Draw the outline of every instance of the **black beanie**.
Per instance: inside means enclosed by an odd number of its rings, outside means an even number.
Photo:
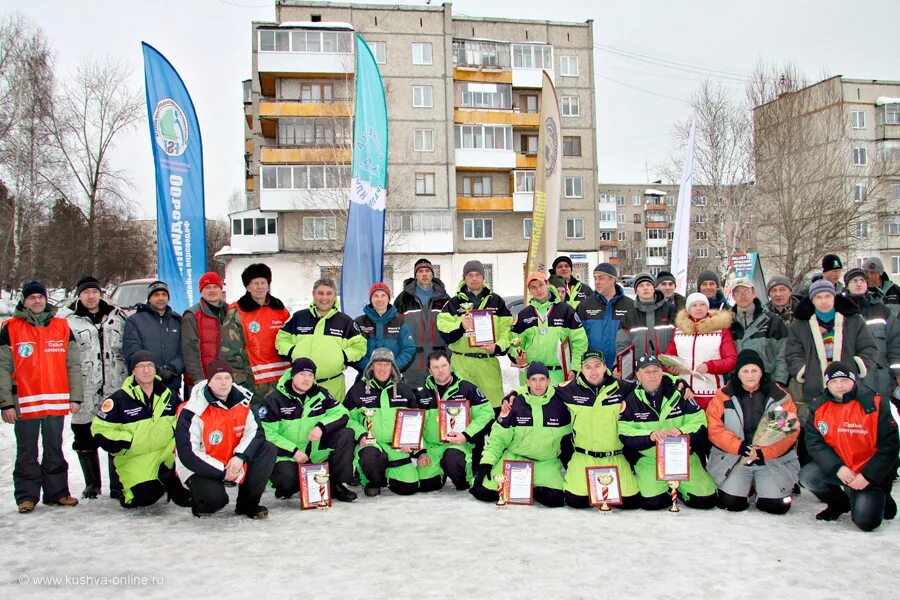
[[[36,294],[40,294],[47,298],[48,296],[46,288],[41,282],[37,281],[32,281],[25,283],[22,287],[22,299],[28,298],[31,295]]]
[[[656,283],[657,285],[662,282],[667,281],[674,283],[677,283],[675,277],[671,272],[667,271],[660,271],[656,279]]]
[[[530,364],[527,370],[526,374],[526,378],[529,378],[535,375],[543,375],[549,378],[549,372],[547,368],[543,363],[539,361],[535,361]]]
[[[573,263],[571,259],[567,256],[560,256],[553,261],[551,270],[554,274],[558,265],[562,262],[568,263],[570,269],[573,269]]]
[[[316,364],[309,358],[301,357],[296,359],[295,359],[291,365],[291,375],[292,377],[302,372],[308,372],[314,375],[316,374]]]
[[[752,363],[757,366],[765,373],[765,366],[763,360],[757,352],[751,349],[743,349],[738,355],[735,369],[734,371],[735,375],[739,372],[742,367]]]
[[[131,356],[129,362],[129,366],[132,372],[138,363],[145,362],[152,362],[156,364],[155,358],[153,354],[149,351],[145,350],[139,350]]]
[[[97,278],[90,276],[84,276],[77,282],[76,287],[76,297],[80,295],[84,290],[91,289],[96,289],[102,292],[102,289],[99,281]]]
[[[709,281],[714,281],[718,287],[721,285],[718,277],[715,272],[711,271],[704,271],[699,274],[697,281],[698,290],[702,283]]]
[[[270,267],[263,263],[255,263],[250,265],[242,272],[241,276],[242,282],[245,288],[246,288],[253,279],[260,278],[266,279],[267,283],[271,284],[272,274]]]

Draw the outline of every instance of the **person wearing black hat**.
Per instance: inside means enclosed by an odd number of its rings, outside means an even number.
[[[123,355],[123,343],[126,315],[123,311],[104,300],[99,280],[90,276],[84,276],[76,283],[76,299],[66,307],[59,309],[58,316],[66,318],[78,345],[84,382],[84,397],[81,409],[70,418],[73,437],[72,449],[76,452],[84,476],[85,487],[81,497],[86,499],[95,498],[101,493],[101,474],[98,447],[91,434],[91,424],[101,403],[119,389],[128,374],[127,364]],[[110,496],[118,500],[123,492],[116,474],[112,454],[108,458],[110,478]]]
[[[678,492],[686,506],[703,509],[714,508],[716,501],[716,484],[703,467],[695,448],[706,446],[707,436],[707,420],[704,412],[696,402],[685,399],[678,379],[664,372],[659,359],[653,355],[640,357],[637,362],[638,385],[626,396],[619,420],[619,435],[624,447],[625,456],[633,466],[642,502],[642,509],[657,510],[669,507],[672,503],[666,482],[657,480],[656,444],[669,435],[690,435],[690,479],[679,484]]]
[[[397,312],[403,315],[416,346],[416,354],[408,369],[404,373],[404,379],[413,389],[423,386],[428,373],[427,357],[435,350],[446,348],[441,336],[437,332],[437,317],[443,307],[449,299],[445,285],[434,273],[434,267],[428,259],[421,258],[414,263],[414,276],[405,280],[402,289],[394,301]]]
[[[891,496],[891,488],[896,475],[900,445],[896,421],[892,416],[888,400],[858,386],[856,372],[849,363],[834,361],[825,369],[826,389],[811,402],[809,417],[804,427],[807,447],[812,460],[800,470],[800,483],[828,506],[815,516],[818,520],[831,521],[850,511],[852,520],[862,531],[871,531],[878,527],[884,519],[893,519],[896,514],[896,504]]]
[[[562,472],[563,465],[571,455],[571,416],[566,406],[550,383],[549,371],[543,363],[535,361],[528,367],[526,385],[518,388],[504,399],[499,417],[492,426],[489,438],[480,462],[475,468],[474,483],[470,491],[475,498],[487,502],[496,502],[498,498],[498,485],[493,477],[502,473],[505,460],[526,460],[534,462],[533,478],[533,500],[548,507],[560,507],[564,505],[564,480]]]
[[[16,457],[13,471],[14,493],[19,513],[32,513],[43,492],[43,502],[48,505],[75,506],[79,501],[70,495],[68,485],[68,466],[62,452],[62,438],[65,415],[79,412],[84,395],[78,346],[66,320],[56,316],[56,309],[48,305],[46,287],[38,281],[31,281],[22,286],[22,299],[17,305],[12,317],[0,327],[0,410],[3,422],[14,425],[16,441]],[[42,438],[43,451],[38,462],[38,438]]]
[[[883,301],[883,297],[877,289],[873,290],[868,281],[866,271],[859,268],[851,268],[844,274],[845,288],[843,294],[856,305],[878,347],[876,365],[860,380],[863,386],[884,397],[889,397],[896,386],[900,384],[900,321]]]
[[[291,364],[276,352],[276,335],[291,316],[282,301],[270,294],[272,275],[271,269],[263,263],[255,263],[248,266],[241,274],[241,280],[247,292],[236,301],[230,304],[221,328],[221,347],[219,357],[229,363],[234,370],[235,381],[258,397],[263,398],[274,389],[275,384]]]
[[[316,365],[310,358],[298,358],[278,381],[274,390],[261,402],[254,402],[253,408],[261,424],[267,440],[277,448],[277,458],[271,476],[276,498],[289,498],[300,490],[298,464],[329,462],[331,497],[342,502],[353,502],[358,496],[344,487],[353,477],[354,434],[347,426],[349,414],[345,407],[336,401],[329,392],[315,383]]]
[[[721,309],[723,306],[727,308],[727,302],[720,286],[720,280],[717,274],[712,271],[703,271],[698,276],[696,281],[697,291],[707,297],[710,309]]]
[[[182,374],[184,370],[181,335],[181,315],[173,310],[169,305],[169,288],[165,282],[157,280],[148,285],[147,303],[138,305],[136,312],[126,320],[123,338],[123,354],[126,361],[130,362],[133,355],[140,350],[149,350],[154,356],[157,367],[157,374],[172,391],[177,403],[181,398]]]
[[[668,271],[660,271],[656,278],[656,287],[663,295],[666,301],[674,305],[679,310],[684,308],[685,298],[684,296],[676,292],[677,283],[674,275]]]
[[[662,292],[655,288],[653,277],[648,273],[642,273],[635,276],[633,283],[636,294],[633,305],[627,314],[617,335],[616,346],[617,352],[621,352],[630,345],[634,345],[636,355],[661,354],[665,352],[673,336],[677,311],[676,304],[665,299]]]
[[[252,393],[233,382],[233,368],[225,361],[218,359],[210,362],[207,369],[209,378],[196,384],[193,389],[191,398],[184,404],[178,416],[175,430],[176,466],[179,477],[191,490],[193,515],[197,517],[206,517],[224,508],[229,502],[226,486],[239,485],[235,512],[253,519],[266,519],[269,510],[259,503],[271,474],[276,458],[276,448],[266,440],[263,430],[259,425],[250,405]]]
[[[832,254],[827,254],[822,261],[822,271],[823,279],[830,282],[836,288],[836,293],[840,293],[843,288],[841,278],[841,271],[844,266],[839,256]]]
[[[590,291],[587,286],[576,278],[573,273],[573,261],[567,256],[560,256],[554,260],[549,274],[561,277],[566,284],[568,292],[566,301],[573,309],[577,308],[579,303],[584,300],[590,295]]]
[[[790,396],[774,382],[766,371],[763,358],[753,349],[745,349],[739,353],[735,370],[729,383],[718,390],[706,410],[711,448],[706,467],[718,486],[718,504],[720,508],[732,511],[742,511],[748,508],[751,489],[755,489],[756,507],[761,511],[773,514],[784,514],[791,508],[791,493],[798,481],[800,466],[795,448],[801,425],[796,415],[797,409]],[[754,445],[754,435],[773,418],[795,419],[794,429],[778,440],[764,445]]]
[[[171,391],[156,374],[154,354],[140,349],[132,356],[131,367],[132,374],[125,379],[121,387],[103,401],[90,427],[96,443],[110,454],[121,482],[122,492],[118,499],[124,509],[154,505],[165,493],[179,506],[191,506],[190,493],[183,487],[174,470],[175,428],[177,403]]]

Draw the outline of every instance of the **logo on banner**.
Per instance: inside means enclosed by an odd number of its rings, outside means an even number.
[[[20,344],[17,350],[18,354],[21,358],[28,358],[33,354],[34,350],[32,343],[24,343]]]
[[[559,152],[558,141],[558,129],[555,120],[549,116],[545,121],[544,157],[545,165],[545,177],[549,178],[557,170]]]
[[[156,143],[167,156],[181,156],[187,149],[189,134],[188,121],[182,108],[172,98],[165,98],[158,102],[153,113],[153,126]]]
[[[385,150],[382,138],[373,128],[368,128],[355,143],[354,151],[359,153],[362,158],[355,167],[351,183],[351,201],[360,204],[365,205],[374,210],[385,210],[386,202],[386,190],[377,182],[384,181],[384,169]]]

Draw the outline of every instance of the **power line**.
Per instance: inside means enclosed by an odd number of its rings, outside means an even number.
[[[628,88],[648,94],[676,101],[684,104],[690,106],[690,102],[683,99],[670,96],[635,86],[601,74],[595,74],[597,77]]]
[[[647,53],[628,50],[614,46],[601,44],[595,44],[595,47],[603,51],[619,55],[625,58],[647,62],[661,66],[669,66],[676,69],[704,73],[726,78],[734,78],[747,81],[752,78],[744,73],[702,65],[695,63],[674,60],[654,55]]]

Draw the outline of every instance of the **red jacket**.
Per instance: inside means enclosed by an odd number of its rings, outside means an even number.
[[[737,358],[737,351],[730,330],[734,315],[728,310],[712,310],[704,320],[696,321],[688,315],[687,309],[683,309],[677,314],[675,332],[665,353],[687,360],[690,371],[695,371],[700,364],[705,364],[710,376],[700,378],[691,373],[677,374],[691,386],[697,402],[704,410],[718,389],[724,385],[724,375],[729,374],[735,369]]]

